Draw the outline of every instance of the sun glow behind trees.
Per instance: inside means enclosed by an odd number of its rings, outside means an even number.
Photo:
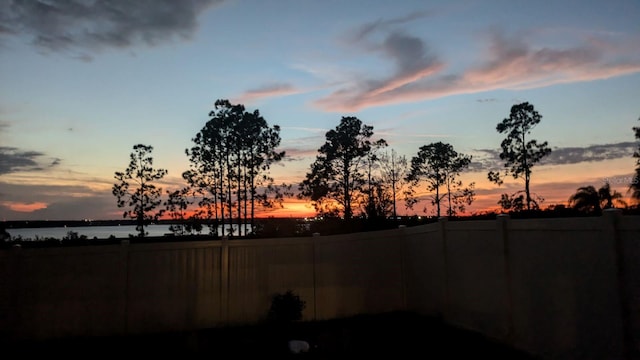
[[[355,117],[343,117],[338,126],[326,133],[326,141],[317,151],[316,161],[309,166],[306,179],[299,183],[294,182],[278,185],[270,174],[271,166],[286,158],[284,151],[278,151],[280,128],[276,125],[270,128],[257,109],[249,113],[242,104],[232,104],[227,100],[219,100],[209,115],[210,119],[193,140],[195,145],[186,151],[190,162],[190,169],[182,174],[188,186],[181,189],[167,190],[167,212],[162,218],[184,223],[177,231],[189,230],[190,222],[197,221],[214,224],[229,223],[253,224],[253,219],[269,217],[293,217],[297,218],[323,216],[346,218],[363,217],[367,218],[424,215],[466,216],[485,212],[520,211],[527,209],[527,199],[523,194],[518,200],[476,192],[477,169],[473,172],[470,168],[472,157],[455,151],[451,145],[440,142],[420,146],[409,167],[405,155],[399,156],[382,139],[374,140],[373,128]],[[510,117],[498,125],[497,130],[508,134],[501,144],[503,164],[507,171],[494,179],[489,175],[489,180],[502,182],[506,175],[525,179],[525,191],[520,190],[515,193],[528,193],[532,167],[551,152],[546,142],[540,144],[528,138],[531,130],[542,118],[528,102],[512,106]],[[544,209],[550,206],[570,206],[566,199],[575,188],[564,193],[562,202],[535,203],[535,199],[530,198],[536,208]],[[478,200],[486,204],[482,210],[469,210],[469,205]],[[418,186],[425,179],[431,179],[425,187]],[[535,193],[545,195],[546,188]]]

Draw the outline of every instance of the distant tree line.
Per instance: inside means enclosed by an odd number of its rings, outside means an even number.
[[[430,202],[437,218],[443,214],[452,217],[464,212],[475,200],[475,183],[464,184],[460,178],[470,167],[472,157],[456,151],[451,144],[436,142],[421,146],[410,160],[387,149],[387,142],[374,136],[373,127],[352,116],[342,117],[339,124],[325,134],[325,140],[305,177],[297,186],[297,195],[292,190],[293,184],[276,184],[270,173],[271,166],[285,159],[286,153],[278,150],[281,141],[279,125],[270,126],[258,110],[247,111],[243,104],[233,104],[226,100],[217,100],[203,128],[192,138],[193,146],[185,150],[190,168],[181,175],[186,184],[183,188],[166,192],[166,200],[162,202],[162,189],[153,184],[168,174],[166,170],[153,168],[152,146],[139,144],[134,146],[126,171],[114,173],[118,183],[111,189],[117,200],[117,206],[125,209],[122,216],[135,220],[139,236],[145,236],[144,227],[166,213],[174,221],[170,231],[179,235],[202,232],[204,226],[209,226],[209,234],[216,236],[233,236],[233,225],[239,226],[238,234],[245,237],[256,228],[256,213],[282,206],[283,199],[294,196],[311,201],[319,217],[349,223],[366,221],[371,224],[392,223],[398,218],[397,203],[402,200],[406,209],[412,209],[416,204]],[[524,190],[502,194],[498,202],[504,212],[512,213],[538,211],[543,198],[530,190],[534,166],[551,153],[548,143],[530,139],[532,131],[542,118],[531,103],[524,102],[512,106],[509,117],[499,122],[495,129],[506,136],[501,143],[500,159],[504,161],[504,171],[490,170],[486,177],[500,186],[508,175],[524,181]],[[569,199],[568,204],[573,210],[591,214],[615,206],[627,206],[622,200],[622,195],[606,185],[597,190],[592,186],[581,187]],[[630,184],[631,198],[640,201],[640,146],[633,156],[637,158],[634,181]],[[636,139],[640,140],[640,127],[633,127]]]

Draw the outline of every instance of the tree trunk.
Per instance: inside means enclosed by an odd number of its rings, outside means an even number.
[[[529,166],[527,160],[527,151],[525,139],[525,132],[523,128],[522,131],[522,142],[523,162],[523,166],[525,173],[525,187],[526,199],[527,211],[531,210],[531,205],[530,207],[531,200],[529,186],[529,181],[530,177]]]
[[[439,190],[439,186],[436,186],[436,199],[437,213],[437,217],[439,218],[441,214],[440,209],[440,203]]]
[[[451,197],[450,180],[451,179],[447,178],[447,186],[448,204],[448,216],[452,216],[453,215],[452,210]]]

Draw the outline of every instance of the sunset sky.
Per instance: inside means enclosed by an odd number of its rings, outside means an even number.
[[[563,204],[580,185],[602,186],[607,181],[626,196],[635,165],[633,150],[639,148],[631,127],[640,125],[640,0],[586,1],[373,1],[235,0],[145,1],[68,0],[0,1],[0,220],[120,219],[122,215],[111,192],[115,172],[125,170],[133,144],[153,145],[154,166],[169,170],[161,185],[166,190],[185,186],[180,174],[189,167],[185,151],[206,121],[216,99],[226,99],[260,111],[270,125],[281,126],[282,147],[288,158],[271,169],[277,183],[300,183],[329,131],[338,125],[342,116],[355,116],[374,128],[375,137],[385,139],[394,151],[411,159],[420,146],[439,141],[450,143],[459,152],[473,156],[472,170],[462,176],[464,182],[476,181],[477,199],[470,212],[495,207],[501,193],[512,193],[524,187],[522,181],[510,179],[500,187],[486,181],[488,171],[500,167],[499,146],[504,136],[496,132],[496,124],[509,115],[510,106],[528,100],[543,117],[530,138],[547,141],[554,152],[533,170],[531,190],[545,199],[542,205]],[[291,199],[272,216],[313,216],[310,204]],[[424,215],[421,205],[407,213]]]

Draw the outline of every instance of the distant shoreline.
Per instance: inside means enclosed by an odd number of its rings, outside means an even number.
[[[127,220],[38,220],[34,221],[31,220],[27,221],[6,221],[0,222],[6,229],[29,228],[41,228],[64,227],[76,227],[99,226],[107,226],[130,225],[136,225],[135,221]],[[158,223],[164,223],[163,221]],[[172,224],[170,222],[166,224]]]
[[[6,229],[31,228],[41,228],[64,227],[77,227],[100,226],[119,226],[136,225],[136,220],[131,220],[124,219],[120,220],[42,220],[0,221],[0,226]],[[181,222],[173,220],[160,220],[153,223],[156,224],[163,225],[180,224]],[[255,221],[260,221],[276,219],[301,220],[305,218],[256,218]]]

